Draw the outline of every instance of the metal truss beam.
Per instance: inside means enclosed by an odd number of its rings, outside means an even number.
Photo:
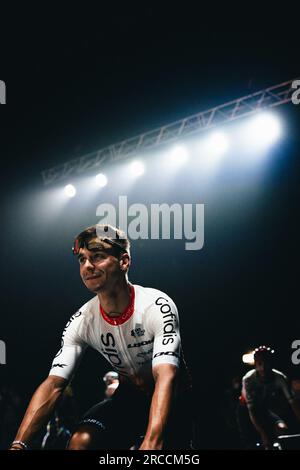
[[[128,158],[144,152],[151,149],[155,149],[163,145],[175,142],[185,137],[243,117],[251,115],[263,109],[275,107],[289,102],[294,91],[292,87],[293,79],[285,82],[262,90],[201,112],[153,130],[147,132],[74,159],[43,171],[42,176],[45,185],[52,184],[72,176],[76,176],[93,170],[97,170],[107,164]]]

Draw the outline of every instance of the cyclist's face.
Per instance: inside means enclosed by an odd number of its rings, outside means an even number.
[[[89,290],[96,293],[98,292],[103,288],[109,286],[122,272],[120,268],[119,260],[116,257],[102,249],[97,249],[89,250],[85,248],[81,248],[79,252],[78,259],[80,267],[80,275],[84,283]]]
[[[271,364],[269,363],[270,362],[263,359],[259,358],[255,360],[255,366],[256,370],[261,378],[264,378],[268,376],[271,370]]]

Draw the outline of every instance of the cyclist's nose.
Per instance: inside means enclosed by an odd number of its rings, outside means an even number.
[[[94,266],[92,262],[88,259],[86,259],[84,263],[84,268],[87,269],[94,269]]]

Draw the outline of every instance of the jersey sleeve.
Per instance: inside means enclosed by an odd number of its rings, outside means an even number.
[[[161,296],[157,298],[154,304],[150,308],[148,314],[149,316],[150,328],[154,337],[153,353],[152,360],[152,366],[159,364],[166,363],[173,364],[178,367],[180,366],[181,352],[181,343],[179,325],[179,320],[177,308],[174,302],[168,297]]]
[[[248,408],[251,409],[254,407],[255,397],[255,391],[253,385],[252,387],[251,378],[249,377],[244,377],[242,380],[242,396],[246,403]]]
[[[290,403],[294,400],[295,396],[295,395],[291,388],[288,380],[286,376],[282,374],[282,375],[277,378],[279,385],[283,393],[283,394],[289,403]]]
[[[78,311],[72,316],[66,325],[62,335],[61,343],[61,347],[54,359],[50,370],[49,375],[54,375],[70,380],[79,364],[81,358],[87,346],[87,344],[80,338],[80,331],[83,318],[82,312]]]

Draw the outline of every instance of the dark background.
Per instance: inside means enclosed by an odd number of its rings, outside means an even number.
[[[117,5],[85,10],[73,6],[72,11],[20,8],[4,15],[2,19],[0,77],[7,85],[7,105],[0,108],[1,203],[1,310],[0,337],[7,345],[7,364],[0,366],[1,382],[12,384],[27,400],[48,371],[54,354],[59,347],[61,331],[70,315],[91,297],[81,283],[70,250],[75,233],[96,221],[95,209],[100,202],[116,202],[122,184],[118,180],[87,204],[75,197],[61,211],[43,201],[48,190],[43,185],[40,172],[47,168],[128,137],[261,89],[299,76],[299,52],[297,48],[297,14],[287,9],[283,15],[249,5],[234,14],[218,7],[208,12],[186,3],[178,7]],[[136,241],[132,247],[133,263],[130,274],[131,282],[166,291],[179,306],[184,351],[194,377],[199,416],[205,432],[200,446],[213,448],[224,446],[224,426],[220,411],[224,390],[234,375],[242,375],[249,369],[241,364],[241,355],[261,343],[273,345],[277,354],[277,368],[287,373],[290,378],[300,378],[299,367],[291,364],[291,341],[299,339],[298,234],[300,107],[290,103],[277,109],[285,126],[283,139],[272,150],[268,164],[260,172],[224,166],[213,185],[208,185],[190,166],[168,186],[151,176],[138,183],[128,196],[130,202],[205,203],[205,247],[198,252],[184,251],[182,241]],[[110,366],[94,352],[88,351],[74,383],[82,412],[103,396],[101,378]]]

